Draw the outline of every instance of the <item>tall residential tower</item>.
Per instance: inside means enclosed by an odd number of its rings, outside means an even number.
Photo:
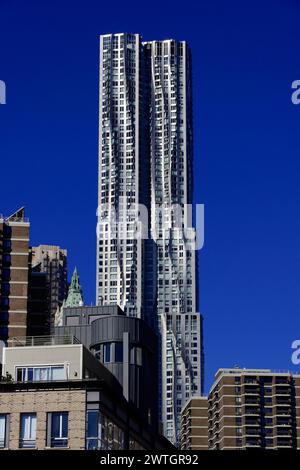
[[[0,319],[0,341],[7,343],[15,336],[25,336],[27,328],[28,305],[28,288],[29,254],[29,236],[30,224],[28,220],[25,216],[25,210],[23,207],[9,217],[0,216]]]
[[[128,315],[141,317],[143,292],[142,251],[143,239],[134,237],[135,227],[135,213],[128,216],[121,227],[119,223],[112,227],[114,218],[122,219],[126,211],[134,211],[135,205],[146,203],[147,184],[145,168],[148,164],[145,130],[145,119],[146,111],[144,104],[140,66],[142,60],[141,53],[141,40],[138,34],[101,35],[100,44],[101,63],[100,80],[100,117],[98,225],[97,260],[97,302],[104,305],[117,303]],[[111,225],[106,222],[109,217]]]
[[[193,154],[191,56],[187,43],[171,40],[142,43],[139,34],[114,34],[100,37],[100,128],[99,151],[99,192],[97,254],[97,305],[117,304],[129,315],[142,317],[157,329],[160,341],[159,367],[160,385],[160,412],[165,434],[174,444],[179,442],[181,409],[190,396],[202,393],[203,382],[202,335],[201,317],[198,312],[196,254],[189,241],[186,229],[192,225],[189,210],[192,200],[193,185],[192,176]],[[147,211],[147,221],[144,216]]]

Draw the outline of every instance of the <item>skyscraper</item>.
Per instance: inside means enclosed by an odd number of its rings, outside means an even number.
[[[151,173],[151,229],[156,233],[156,271],[157,312],[161,343],[160,379],[161,395],[161,414],[164,418],[165,433],[167,437],[178,442],[180,429],[180,414],[183,405],[190,396],[201,392],[202,365],[201,318],[197,311],[197,294],[196,255],[185,235],[185,231],[191,223],[189,209],[192,202],[193,183],[192,176],[193,152],[191,53],[186,43],[173,40],[146,42],[144,48],[151,82],[150,111],[150,151]]]
[[[117,303],[129,315],[141,317],[143,289],[142,254],[142,239],[134,238],[135,222],[134,213],[131,220],[126,220],[122,229],[116,224],[115,231],[106,223],[106,219],[116,217],[121,218],[123,213],[138,204],[145,202],[145,174],[140,164],[146,148],[143,138],[144,111],[140,77],[141,43],[139,34],[119,34],[101,36],[100,41],[101,58],[100,89],[100,118],[99,163],[98,234],[97,253],[97,304]]]
[[[187,240],[185,229],[189,226],[189,206],[192,202],[193,183],[192,178],[193,150],[191,65],[191,53],[186,43],[169,40],[142,43],[139,34],[117,34],[100,36],[100,104],[99,193],[97,255],[97,304],[117,303],[128,315],[142,317],[156,327],[160,340],[159,368],[160,374],[160,412],[165,434],[173,442],[180,442],[180,415],[182,407],[190,396],[201,393],[203,384],[202,336],[201,317],[198,312],[197,295],[196,255]],[[141,203],[148,212],[147,224],[140,217]],[[144,236],[135,236],[136,231]],[[120,223],[114,224],[115,218]]]

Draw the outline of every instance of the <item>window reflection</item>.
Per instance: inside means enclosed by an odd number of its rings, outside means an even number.
[[[89,410],[87,413],[87,439],[86,446],[87,450],[120,450],[124,449],[124,434],[123,430],[101,412],[97,410]]]

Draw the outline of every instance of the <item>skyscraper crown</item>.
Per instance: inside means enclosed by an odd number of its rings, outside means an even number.
[[[83,296],[78,273],[76,266],[75,268],[72,277],[67,298],[64,306],[67,307],[78,307],[83,305]]]

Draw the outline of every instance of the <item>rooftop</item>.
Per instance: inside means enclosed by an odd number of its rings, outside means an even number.
[[[235,375],[239,376],[240,375],[266,375],[270,376],[279,375],[292,376],[299,377],[299,373],[288,370],[282,370],[260,369],[251,369],[236,367],[231,368],[222,368],[218,369],[215,375],[215,380],[210,389],[210,394],[217,385],[220,379],[225,376]]]
[[[7,217],[2,214],[0,214],[0,220],[4,220],[6,222],[28,223],[29,223],[29,219],[25,217],[25,209],[26,208],[22,207],[8,217]]]

